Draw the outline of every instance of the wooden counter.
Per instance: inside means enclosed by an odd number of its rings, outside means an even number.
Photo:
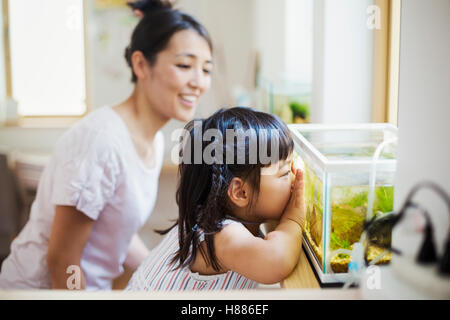
[[[296,266],[290,275],[280,283],[282,288],[291,289],[316,289],[321,288],[310,263],[303,248],[302,248],[300,253],[299,260]],[[261,233],[265,235],[274,230],[278,224],[278,221],[273,220],[265,223],[260,226]]]
[[[320,285],[315,275],[311,265],[308,260],[305,252],[302,247],[300,255],[299,260],[295,268],[291,274],[285,279],[281,283],[281,287],[284,288],[291,289],[320,288]]]

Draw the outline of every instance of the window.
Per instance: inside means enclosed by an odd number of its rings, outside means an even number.
[[[9,23],[8,28],[9,41],[10,69],[11,98],[17,103],[18,117],[53,116],[82,116],[87,112],[86,97],[86,82],[83,10],[83,0],[14,0],[8,2],[7,10]]]

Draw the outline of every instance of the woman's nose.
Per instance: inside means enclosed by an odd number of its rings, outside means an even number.
[[[201,90],[201,94],[202,93],[209,88],[210,79],[210,76],[204,73],[203,69],[199,69],[201,70],[196,70],[193,74],[189,82],[189,84],[192,88]]]

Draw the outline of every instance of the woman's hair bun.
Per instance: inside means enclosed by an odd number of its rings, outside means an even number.
[[[150,12],[160,9],[168,9],[172,8],[173,5],[172,5],[171,1],[165,0],[139,0],[135,1],[131,1],[127,2],[127,5],[132,8],[132,11],[137,10],[141,11],[143,15],[145,15]]]

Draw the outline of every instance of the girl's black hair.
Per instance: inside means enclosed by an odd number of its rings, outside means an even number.
[[[190,29],[195,31],[206,40],[212,52],[212,41],[206,29],[192,16],[172,8],[171,2],[160,0],[140,0],[126,3],[134,10],[139,10],[144,15],[133,31],[130,44],[125,50],[125,58],[132,71],[132,82],[135,83],[137,79],[132,67],[131,55],[136,51],[141,51],[152,67],[156,62],[157,54],[166,48],[173,34],[179,31]]]
[[[179,207],[179,216],[177,222],[169,229],[157,232],[161,234],[165,234],[178,224],[179,230],[179,248],[171,263],[179,262],[178,267],[191,265],[195,260],[199,248],[207,264],[212,266],[217,272],[221,269],[214,251],[213,235],[222,229],[221,222],[232,214],[230,208],[227,194],[228,188],[233,177],[238,177],[249,183],[254,191],[251,200],[256,199],[259,191],[260,177],[260,169],[278,161],[287,159],[293,150],[293,140],[285,123],[276,116],[244,107],[236,107],[228,109],[220,109],[207,119],[194,119],[184,127],[189,136],[180,153],[183,160],[179,166],[179,180],[176,195],[176,200]],[[213,142],[205,141],[198,133],[200,129],[203,134],[209,129],[215,129],[220,133],[223,140],[223,144],[217,144],[215,155],[221,154],[223,161],[215,161],[211,164],[206,164],[203,158],[205,148]],[[256,150],[251,147],[251,136],[238,143],[239,139],[234,139],[227,141],[227,129],[239,132],[253,130],[257,148],[257,155],[250,155]],[[279,146],[278,157],[269,163],[261,158],[260,148],[267,148],[267,155],[272,155],[272,140]],[[199,245],[199,234],[196,227],[203,229],[207,248],[207,253]],[[245,154],[245,161],[238,160],[239,150]],[[229,152],[228,159],[226,153],[233,149],[233,158]],[[201,152],[202,159],[198,164],[198,156]],[[194,149],[201,145],[201,150]]]

